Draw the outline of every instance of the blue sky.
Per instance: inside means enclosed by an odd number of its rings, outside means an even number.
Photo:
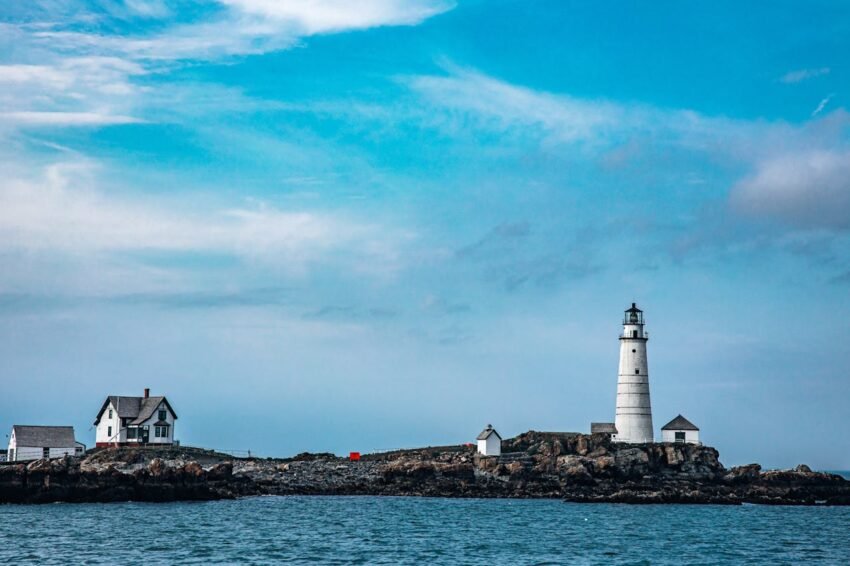
[[[187,444],[281,456],[308,450],[340,453],[468,441],[488,422],[509,436],[529,429],[583,431],[614,416],[620,316],[632,300],[645,309],[648,322],[651,389],[656,429],[680,412],[696,423],[725,462],[850,469],[847,350],[850,333],[850,153],[850,6],[840,2],[686,3],[400,0],[343,0],[99,1],[44,0],[0,7],[0,424],[74,424],[81,441],[93,442],[92,420],[106,394],[166,393],[179,413],[177,435]]]

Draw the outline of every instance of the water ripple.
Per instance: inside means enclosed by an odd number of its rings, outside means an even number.
[[[236,501],[155,504],[135,503],[28,506],[0,506],[0,560],[5,563],[66,564],[70,563],[223,564],[327,563],[332,564],[684,564],[845,563],[850,552],[850,508],[668,505],[659,506],[587,505],[562,503],[558,501],[433,499],[358,497],[256,497]]]

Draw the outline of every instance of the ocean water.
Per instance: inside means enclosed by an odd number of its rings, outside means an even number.
[[[371,497],[258,497],[232,501],[177,503],[58,504],[37,506],[0,505],[0,564],[230,564],[234,563],[433,564],[846,564],[850,563],[850,508],[741,506],[573,504],[552,500],[479,500]]]

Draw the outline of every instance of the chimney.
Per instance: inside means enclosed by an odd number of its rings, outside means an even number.
[[[149,388],[145,388],[144,391],[144,397],[145,399],[149,398],[150,390]]]

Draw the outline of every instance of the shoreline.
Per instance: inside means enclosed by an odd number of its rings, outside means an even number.
[[[160,502],[229,499],[267,495],[383,496],[482,499],[552,499],[580,503],[739,505],[744,504],[825,506],[850,505],[850,482],[838,475],[816,472],[803,465],[791,470],[763,470],[756,464],[725,469],[715,448],[699,445],[659,443],[637,445],[614,443],[605,434],[589,435],[529,431],[504,442],[505,450],[501,456],[480,456],[470,445],[427,448],[364,455],[358,462],[328,454],[302,454],[286,459],[241,459],[190,448],[153,449],[121,448],[102,449],[86,456],[0,465],[0,503],[103,502],[136,501]]]

